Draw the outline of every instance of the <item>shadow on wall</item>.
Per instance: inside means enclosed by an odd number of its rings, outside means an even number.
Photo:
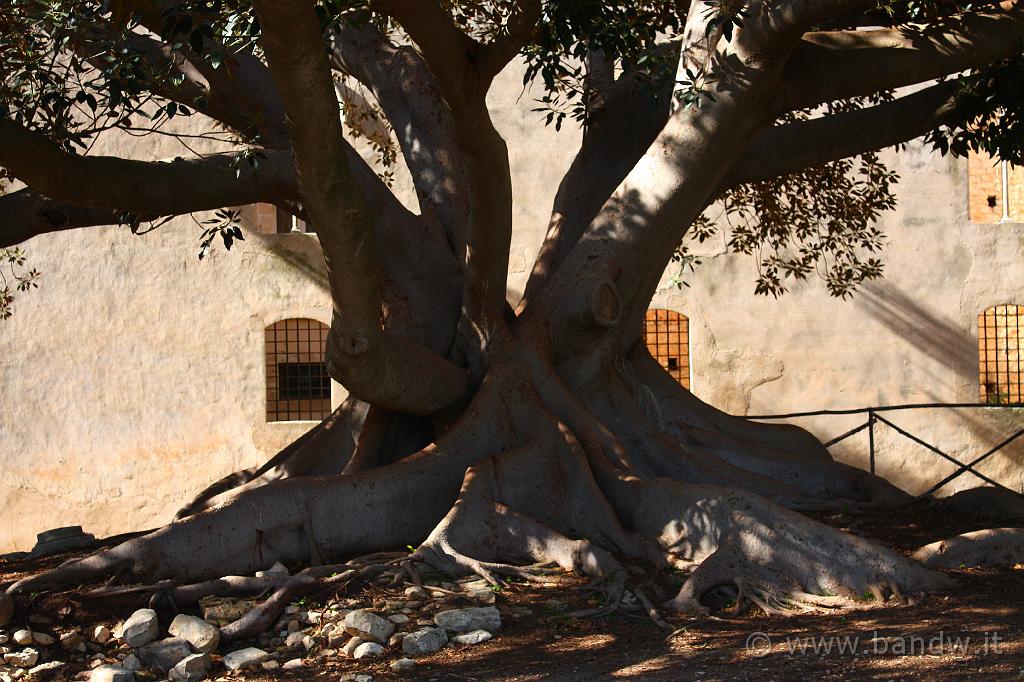
[[[324,291],[329,291],[329,284],[325,265],[318,240],[304,233],[294,234],[280,234],[268,235],[257,233],[251,233],[252,237],[262,244],[265,251],[304,276]]]
[[[866,284],[858,294],[858,299],[866,312],[895,334],[932,359],[948,367],[967,380],[977,379],[977,340],[947,317],[938,315],[910,298],[891,283],[883,282]]]

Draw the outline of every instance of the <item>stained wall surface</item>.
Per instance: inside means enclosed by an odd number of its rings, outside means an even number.
[[[260,464],[314,424],[310,422],[267,422],[264,364],[264,328],[284,318],[303,317],[330,323],[330,307],[315,234],[249,234],[228,253],[219,247],[203,262],[197,259],[200,228],[186,216],[141,237],[115,226],[40,236],[23,245],[33,265],[44,274],[39,289],[19,298],[14,317],[0,325],[0,552],[29,549],[42,530],[75,523],[100,536],[166,523],[183,501],[229,472]],[[903,179],[898,188],[899,208],[885,216],[887,278],[846,301],[831,299],[814,279],[777,301],[753,296],[754,261],[726,253],[724,236],[704,246],[704,264],[682,289],[669,285],[670,270],[652,305],[681,312],[689,318],[690,380],[697,396],[733,413],[756,414],[916,402],[976,402],[978,395],[976,316],[989,305],[1024,302],[1024,224],[972,224],[968,218],[967,163],[912,148],[893,163]],[[514,237],[509,268],[509,298],[520,294],[544,234],[554,192],[579,143],[579,131],[543,128],[532,94],[522,91],[520,72],[513,68],[502,74],[490,100],[496,124],[509,142],[515,196]],[[900,413],[891,418],[944,450],[963,457],[983,450],[1024,421],[1019,411],[1001,409]],[[882,429],[878,431],[878,470],[910,490],[919,490],[952,469],[931,453]],[[95,151],[146,159],[166,158],[185,153],[171,137],[107,137]],[[1017,490],[1024,481],[1019,464],[1024,452],[1020,446],[991,458],[981,469]],[[801,421],[825,439],[852,427],[858,418],[828,417]],[[866,443],[861,439],[835,449],[839,457],[866,466]],[[399,172],[395,188],[411,206],[409,179]],[[338,405],[345,392],[335,384],[331,402]],[[977,484],[965,476],[956,485]]]

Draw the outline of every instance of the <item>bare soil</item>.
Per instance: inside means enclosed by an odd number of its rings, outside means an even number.
[[[582,589],[585,582],[568,574],[552,585],[514,584],[497,593],[497,605],[503,613],[503,631],[491,641],[473,646],[454,646],[418,660],[415,670],[399,675],[388,668],[396,653],[372,663],[336,657],[307,659],[305,668],[294,673],[244,672],[243,679],[265,681],[285,679],[336,680],[345,672],[370,672],[376,679],[531,681],[535,680],[809,680],[813,679],[928,680],[1022,679],[1024,672],[1024,566],[953,570],[959,586],[951,593],[925,596],[915,605],[865,605],[865,609],[771,618],[749,609],[734,612],[725,598],[714,616],[661,615],[678,631],[671,635],[642,614],[618,613],[603,618],[574,619],[566,612],[593,605],[596,596]],[[819,520],[909,552],[923,544],[963,532],[998,525],[936,510],[912,510],[819,515]],[[131,608],[81,601],[72,593],[18,597],[14,628],[29,624],[42,631],[111,622],[126,615]],[[0,585],[77,556],[67,554],[42,559],[0,562]],[[681,576],[665,575],[638,578],[649,596],[668,596]],[[400,591],[367,586],[353,596],[372,604],[403,597]],[[81,663],[68,663],[71,675],[82,669]],[[221,650],[243,647],[247,643],[236,643]],[[58,660],[66,654],[53,646]]]

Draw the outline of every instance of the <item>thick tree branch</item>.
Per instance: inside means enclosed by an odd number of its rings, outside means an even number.
[[[512,192],[507,145],[493,125],[486,104],[486,94],[493,75],[479,69],[480,45],[457,27],[439,3],[432,0],[375,0],[371,6],[387,13],[398,21],[421,50],[425,61],[433,73],[452,112],[459,147],[465,156],[469,176],[473,179],[471,214],[466,236],[464,255],[465,287],[462,306],[465,323],[461,325],[460,344],[467,355],[474,355],[502,324],[512,223]]]
[[[559,186],[554,202],[548,232],[529,279],[523,301],[524,306],[542,289],[590,224],[608,197],[649,147],[664,126],[669,114],[673,84],[670,79],[660,89],[635,73],[622,77],[602,93],[587,125],[581,147]]]
[[[879,105],[849,112],[811,119],[768,129],[755,139],[741,161],[722,184],[722,189],[743,183],[764,180],[858,154],[878,150],[914,139],[940,126],[957,121],[959,116],[956,106],[954,84],[941,83]]]
[[[490,42],[482,46],[477,64],[482,77],[487,83],[509,63],[528,41],[541,15],[541,0],[518,0],[501,34]]]
[[[30,189],[25,188],[0,197],[0,248],[9,247],[23,242],[37,235],[89,226],[108,225],[117,222],[117,211],[110,209],[88,208],[57,202]]]
[[[333,65],[354,77],[371,91],[394,130],[417,192],[422,215],[438,221],[447,234],[455,253],[461,257],[465,250],[466,234],[471,218],[471,196],[473,184],[458,146],[454,121],[433,74],[412,47],[392,45],[384,35],[369,23],[357,27],[349,22],[340,22],[327,32]]]
[[[381,275],[368,201],[348,162],[336,93],[313,4],[302,0],[262,0],[254,4],[263,28],[263,47],[283,101],[291,135],[298,178],[305,205],[318,229],[335,307],[328,343],[328,370],[358,398],[402,413],[432,414],[463,398],[469,385],[464,371],[423,346],[381,330]]]
[[[438,81],[447,100],[454,109],[462,102],[481,96],[486,93],[486,83],[481,83],[476,65],[481,45],[458,28],[437,0],[372,0],[371,7],[392,17],[402,26],[419,48]]]
[[[1014,10],[1009,12],[963,15],[951,26],[913,27],[859,31],[816,32],[806,34],[791,56],[784,70],[780,112],[813,107],[837,99],[861,96],[935,79],[1020,54],[1024,29],[1024,11]]]
[[[218,100],[216,112],[208,114],[244,134],[251,135],[254,130],[258,133],[262,144],[269,146],[281,145],[287,141],[287,132],[284,122],[284,110],[275,86],[267,68],[262,61],[252,54],[219,46],[224,53],[223,65],[215,69],[205,58],[195,56],[186,42],[180,53],[172,52],[167,45],[158,45],[158,49],[178,63],[183,73],[210,93],[212,105],[214,96]],[[181,37],[162,35],[165,29],[163,13],[175,3],[155,0],[128,0],[134,15],[147,30],[162,37],[165,43],[182,43]]]
[[[297,197],[295,178],[288,152],[263,149],[261,163],[256,167],[241,163],[236,174],[234,153],[222,153],[203,158],[150,162],[103,156],[80,156],[67,153],[40,133],[30,131],[8,119],[0,119],[0,164],[14,176],[36,191],[55,200],[86,208],[116,209],[150,215],[170,215],[258,202],[276,203]]]

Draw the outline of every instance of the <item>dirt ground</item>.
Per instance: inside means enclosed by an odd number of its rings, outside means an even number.
[[[372,663],[335,656],[308,659],[304,668],[296,673],[258,671],[241,674],[245,680],[340,680],[345,672],[369,672],[377,679],[530,681],[535,680],[827,680],[995,680],[1024,678],[1024,566],[953,571],[959,586],[949,594],[929,595],[913,606],[890,604],[826,614],[771,617],[749,610],[735,613],[728,609],[703,617],[662,614],[677,631],[671,635],[643,615],[620,613],[596,619],[574,619],[565,613],[594,603],[580,580],[567,576],[551,586],[513,585],[497,593],[497,605],[503,615],[503,629],[493,640],[473,646],[449,647],[418,660],[415,670],[399,674],[388,669],[394,654]],[[880,541],[908,552],[924,543],[999,523],[950,516],[946,511],[922,510],[819,516],[822,521]],[[35,630],[110,622],[128,614],[106,605],[80,603],[71,592],[65,595],[37,595],[18,598],[18,613],[8,629],[32,622]],[[30,561],[0,561],[0,585],[70,558],[70,554]],[[640,581],[649,595],[668,596],[681,576],[650,576]],[[400,592],[368,586],[355,596],[374,603],[402,598]],[[69,663],[70,678],[83,664]],[[220,652],[247,645],[236,642]]]

